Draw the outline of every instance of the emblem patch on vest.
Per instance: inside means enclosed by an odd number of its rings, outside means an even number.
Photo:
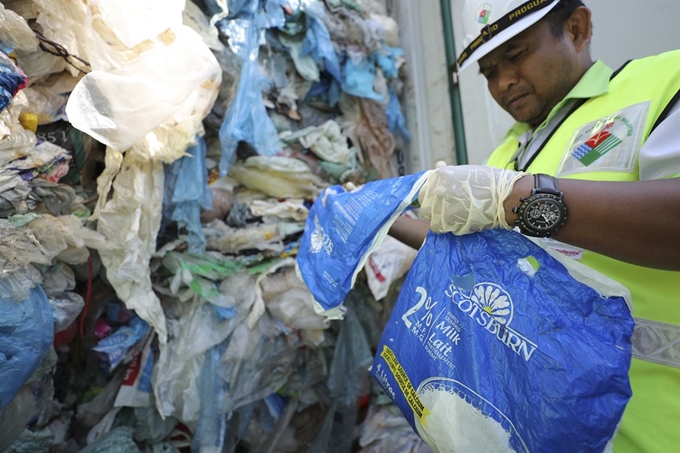
[[[643,102],[618,111],[596,121],[587,124],[576,131],[566,150],[558,171],[557,176],[590,172],[633,172],[641,137],[645,126],[650,102]]]

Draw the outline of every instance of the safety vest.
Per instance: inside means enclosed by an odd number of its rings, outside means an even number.
[[[526,168],[529,173],[546,173],[562,178],[607,181],[639,181],[638,152],[655,127],[665,116],[680,92],[680,51],[673,51],[655,56],[629,62],[611,78],[608,93],[583,101],[560,124]],[[636,266],[585,250],[570,249],[582,262],[628,287],[631,292],[636,327],[633,339],[633,358],[630,374],[633,397],[627,407],[619,433],[615,440],[614,452],[663,452],[680,451],[680,272],[665,271]],[[487,164],[496,167],[514,169],[514,157],[521,143],[511,135],[488,159]]]

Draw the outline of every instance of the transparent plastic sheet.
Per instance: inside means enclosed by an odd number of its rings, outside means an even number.
[[[108,248],[99,252],[102,263],[106,268],[106,276],[119,298],[131,309],[152,326],[158,335],[161,349],[164,348],[167,335],[165,317],[158,298],[153,291],[149,271],[149,262],[156,249],[156,240],[160,225],[164,178],[162,164],[139,156],[133,148],[124,156],[111,148],[107,148],[105,169],[97,181],[99,198],[93,217],[97,222],[97,231],[106,238]],[[113,188],[113,195],[109,194]]]
[[[82,437],[89,438],[93,442],[95,437],[99,440],[107,433],[113,422],[109,414],[113,411],[116,412],[120,409],[113,406],[117,394],[125,375],[125,369],[122,367],[114,371],[106,385],[96,395],[92,400],[77,405],[75,410],[76,414],[72,422],[72,429],[74,433],[81,433]]]
[[[41,86],[30,86],[24,89],[24,93],[28,99],[29,105],[28,111],[37,116],[38,125],[46,125],[64,117],[60,111],[66,103],[67,97],[61,95],[49,87]],[[55,143],[57,138],[55,133],[39,137]]]
[[[206,146],[203,138],[198,138],[198,143],[187,150],[187,155],[176,161],[166,168],[163,211],[168,213],[171,220],[177,222],[180,229],[185,229],[188,233],[189,253],[199,254],[205,252],[205,238],[201,225],[201,208],[212,209],[212,192],[208,186],[205,160],[206,154]]]
[[[28,100],[23,91],[18,91],[12,100],[12,104],[0,112],[0,162],[4,167],[10,162],[16,159],[29,155],[36,144],[36,137],[33,132],[24,128],[19,121],[20,114],[28,108]]]
[[[125,426],[121,426],[113,429],[106,434],[104,436],[94,443],[89,445],[80,451],[79,453],[141,453],[141,452],[133,440],[133,428]]]
[[[42,275],[42,283],[41,285],[48,296],[52,298],[59,297],[64,293],[69,291],[73,291],[76,287],[75,274],[72,267],[62,262],[58,261],[49,267],[45,266],[41,266],[40,271]]]
[[[221,411],[226,395],[229,390],[229,385],[214,371],[219,367],[220,359],[228,345],[228,339],[207,351],[206,356],[199,379],[200,411],[191,450],[203,453],[222,453],[228,430],[228,413]]]
[[[233,308],[236,314],[230,319],[221,318],[210,303],[194,300],[187,303],[177,302],[169,308],[174,312],[174,316],[168,320],[171,334],[168,347],[161,350],[161,354],[154,371],[153,384],[158,411],[165,416],[171,415],[185,422],[195,422],[199,417],[200,399],[197,385],[206,351],[222,342],[233,333],[237,326],[244,324],[256,300],[255,277],[245,274],[237,274],[223,280],[220,287],[222,307]]]
[[[0,411],[0,451],[5,452],[6,446],[18,439],[15,448],[26,444],[23,440],[33,440],[33,433],[25,428],[29,426],[35,431],[51,422],[57,409],[58,402],[53,401],[55,389],[51,373],[57,363],[57,355],[54,349],[50,348],[40,364],[24,384],[10,404]],[[28,452],[43,450],[32,450],[28,449]]]
[[[50,305],[53,311],[55,323],[55,333],[67,329],[77,318],[82,311],[85,304],[83,298],[78,293],[72,292],[66,292],[60,297],[50,297],[49,300]]]
[[[356,419],[359,407],[359,399],[363,392],[368,386],[368,371],[371,361],[372,353],[365,334],[353,307],[353,301],[347,299],[347,310],[344,321],[340,324],[340,331],[333,354],[333,360],[329,369],[327,385],[333,402],[325,419],[323,428],[310,445],[308,453],[320,451],[332,453],[342,453],[351,451],[356,425]]]
[[[360,453],[431,453],[432,451],[418,436],[412,429],[397,407],[391,404],[383,406],[370,406],[366,418],[360,428],[360,435],[359,444],[361,448]]]
[[[295,359],[297,352],[297,347],[293,342],[293,338],[287,338],[281,325],[265,311],[252,328],[244,323],[237,327],[223,356],[220,365],[214,370],[229,384],[229,392],[226,396],[222,409],[225,412],[233,411],[244,405],[258,401],[278,391],[285,383],[294,370]]]
[[[56,257],[67,264],[80,264],[86,262],[90,255],[89,248],[104,252],[110,250],[111,246],[101,234],[83,225],[83,220],[73,215],[68,215],[56,217],[44,214],[27,225],[27,229],[32,232],[40,243],[48,257]]]
[[[81,8],[73,7],[69,9],[52,4],[45,21],[64,20],[64,16],[82,20],[61,42],[70,50],[70,45],[79,49],[71,52],[89,60],[92,70],[81,79],[71,93],[66,108],[69,119],[75,127],[107,145],[123,152],[143,139],[152,156],[160,152],[160,158],[169,163],[181,156],[186,147],[196,134],[202,131],[201,121],[213,105],[221,79],[221,70],[217,61],[198,33],[181,23],[184,1],[173,0],[170,5],[156,0],[141,15],[132,15],[139,20],[145,20],[144,26],[137,30],[129,27],[131,21],[129,0],[112,4],[95,0],[90,0]],[[156,141],[166,142],[169,135],[184,144],[168,150],[156,150]],[[149,14],[156,16],[148,20]]]
[[[8,54],[17,49],[27,51],[36,50],[38,47],[38,41],[34,33],[30,28],[24,18],[10,9],[6,9],[4,5],[0,3],[0,18],[3,18],[0,22],[0,51]]]
[[[36,286],[31,290],[29,298],[20,302],[9,300],[0,300],[0,382],[4,383],[0,388],[0,408],[6,407],[12,400],[21,387],[33,373],[40,364],[51,347],[54,337],[54,319],[50,305],[44,292],[40,286]]]
[[[0,298],[18,302],[26,299],[30,296],[30,292],[32,288],[41,283],[42,277],[39,271],[35,267],[28,265],[18,267],[9,273],[4,273],[0,279]],[[8,264],[0,261],[5,271],[8,271]]]
[[[164,440],[171,433],[178,422],[174,417],[166,417],[164,420],[153,405],[148,407],[138,407],[134,409],[135,420],[134,431],[134,439],[138,442],[152,443],[155,444]]]

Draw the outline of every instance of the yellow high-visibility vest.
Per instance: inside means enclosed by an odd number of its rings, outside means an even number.
[[[638,151],[680,93],[680,51],[671,51],[657,56],[631,61],[610,80],[608,93],[586,100],[560,124],[525,170],[531,173],[545,173],[562,178],[605,181],[639,181]],[[614,442],[614,453],[662,453],[680,451],[680,337],[680,272],[656,270],[626,263],[585,250],[577,250],[582,263],[627,286],[632,293],[633,313],[637,323],[634,352],[641,347],[636,342],[657,342],[658,349],[642,360],[635,354],[630,372],[633,396],[625,412],[619,433]],[[514,169],[514,157],[521,143],[511,134],[491,155],[486,164],[496,167]],[[668,209],[680,209],[679,205]]]

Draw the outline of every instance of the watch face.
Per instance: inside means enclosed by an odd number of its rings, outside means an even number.
[[[539,194],[531,197],[526,200],[523,205],[520,212],[519,218],[522,225],[529,233],[540,236],[548,236],[559,228],[564,222],[566,218],[566,210],[564,205],[558,197],[548,194]]]

